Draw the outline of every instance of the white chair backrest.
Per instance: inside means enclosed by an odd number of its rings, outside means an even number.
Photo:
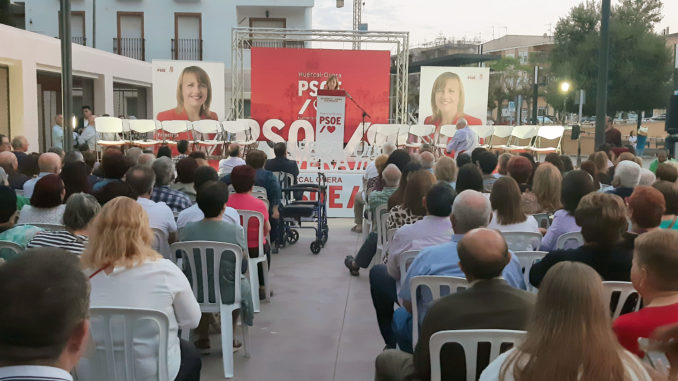
[[[490,343],[490,351],[488,364],[500,355],[502,344],[510,344],[517,345],[523,340],[526,334],[526,331],[504,330],[494,330],[463,330],[441,331],[434,333],[430,339],[429,344],[431,367],[431,381],[441,381],[441,361],[440,357],[442,347],[448,343],[458,343],[463,349],[465,354],[466,370],[466,381],[477,381],[478,373],[483,369],[477,369],[477,356],[479,343]]]
[[[493,126],[493,132],[492,137],[505,138],[511,136],[514,127],[512,126],[500,125],[497,125]]]
[[[409,135],[410,127],[408,124],[400,124],[398,134],[397,145],[403,145],[405,144],[407,140]]]
[[[399,261],[400,279],[401,286],[405,279],[407,271],[414,260],[418,254],[419,254],[420,250],[408,250],[400,255]]]
[[[267,189],[261,186],[253,186],[252,191],[252,193],[260,193],[266,195],[267,195]]]
[[[611,281],[602,281],[603,285],[610,301],[610,308],[613,320],[622,315],[622,312],[626,313],[640,310],[641,301],[641,297],[631,282]],[[633,303],[633,309],[625,311],[623,310],[630,298]]]
[[[157,125],[155,120],[133,119],[128,120],[130,131],[138,133],[144,133],[153,132],[157,129]],[[159,123],[161,122],[156,122]]]
[[[569,232],[571,233],[566,233],[559,236],[556,242],[556,248],[557,250],[578,248],[584,244],[584,240],[582,234],[579,232]]]
[[[470,287],[468,282],[465,278],[450,276],[415,276],[410,279],[410,284],[413,328],[412,335],[412,347],[414,348],[417,342],[419,326],[418,300],[417,293],[419,287],[426,287],[431,293],[432,299],[425,301],[432,303],[444,296],[465,290]],[[450,291],[445,294],[442,293],[443,288],[447,289]]]
[[[107,381],[113,381],[147,379],[168,380],[168,369],[169,317],[161,311],[144,309],[113,307],[91,307],[90,312],[90,349],[86,351],[75,370],[76,377],[84,379],[93,379]],[[156,360],[156,374],[140,374],[134,366],[143,360],[145,364],[150,356]]]
[[[376,206],[375,211],[375,215],[371,216],[372,222],[377,224],[378,245],[380,248],[385,240],[386,231],[384,230],[385,226],[382,222],[382,216],[388,216],[388,209],[387,204]]]
[[[215,120],[203,119],[205,120],[201,120],[192,122],[192,128],[197,132],[204,134],[218,133],[221,129],[221,123]]]
[[[249,231],[249,224],[254,223],[255,220],[258,221],[258,237],[257,237],[260,256],[264,254],[264,218],[263,213],[249,210],[236,209],[241,218],[241,226],[243,227],[245,234],[245,240],[249,241],[248,237]]]
[[[456,130],[456,125],[450,124],[446,124],[448,125],[441,125],[439,133],[441,137],[444,136],[448,138],[452,138],[456,133],[457,129]]]
[[[511,251],[533,251],[538,250],[541,243],[542,236],[540,233],[532,232],[502,232],[508,246]]]
[[[166,133],[171,134],[175,134],[182,133],[188,131],[189,125],[189,121],[177,120],[173,120],[169,121],[162,121],[161,124],[162,130]]]
[[[1,258],[5,254],[2,252],[7,250],[11,251],[16,255],[21,254],[24,250],[24,248],[20,245],[13,242],[9,241],[0,240],[0,254],[4,254],[0,256]]]
[[[123,133],[122,121],[120,118],[114,117],[95,117],[95,129],[97,133]]]
[[[529,281],[529,273],[533,265],[541,260],[549,252],[541,251],[516,251],[512,253],[518,258],[520,263],[523,274],[524,280],[528,291],[535,292],[537,289],[532,286]]]
[[[62,231],[66,230],[66,226],[58,224],[42,223],[31,223],[29,224],[17,224],[17,226],[28,225],[30,225],[36,227],[41,228],[48,231]]]
[[[247,131],[250,127],[245,123],[240,122],[236,121],[223,121],[221,123],[224,130],[229,133],[234,134]]]
[[[553,140],[561,138],[563,135],[565,128],[564,126],[541,126],[538,130],[537,136],[544,139],[549,140]]]
[[[152,248],[159,253],[165,258],[170,260],[174,263],[177,263],[177,259],[175,253],[171,251],[167,236],[164,231],[158,228],[151,228],[154,236]]]
[[[435,125],[425,125],[421,124],[423,125],[412,125],[409,130],[409,133],[418,137],[428,136],[428,135],[432,134],[435,130]]]
[[[376,132],[374,140],[374,144],[379,147],[380,147],[387,142],[390,142],[397,145],[400,125],[396,124],[378,124],[371,127],[374,128],[376,127]]]
[[[494,131],[494,126],[486,125],[471,125],[473,126],[468,126],[477,134],[478,138],[482,138],[484,139],[489,137],[493,135]]]
[[[174,242],[169,249],[174,253],[180,251],[185,265],[191,277],[191,287],[194,295],[200,306],[202,312],[221,313],[222,300],[220,282],[220,272],[221,258],[224,254],[233,256],[234,262],[234,273],[227,278],[233,279],[234,293],[233,303],[229,305],[239,307],[241,299],[240,275],[243,252],[239,245],[228,243],[208,241]],[[212,255],[212,274],[208,274],[208,250]],[[196,258],[200,258],[200,269],[196,263]],[[213,298],[208,297],[212,290]],[[197,276],[200,270],[200,277]]]
[[[521,125],[514,127],[511,133],[512,136],[518,139],[528,139],[536,136],[537,132],[537,126],[533,125]]]
[[[290,186],[294,185],[294,175],[291,174],[286,172],[273,172],[274,177],[278,180],[281,189],[290,187]]]

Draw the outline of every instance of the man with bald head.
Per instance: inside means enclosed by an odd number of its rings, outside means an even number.
[[[10,186],[14,189],[23,189],[23,185],[29,178],[28,176],[18,171],[18,160],[14,153],[10,151],[4,151],[0,153],[0,166],[4,169],[7,174]]]
[[[47,175],[52,174],[59,174],[61,169],[61,157],[57,154],[52,152],[48,152],[40,155],[38,159],[39,172],[38,177],[29,180],[25,182],[23,188],[25,197],[30,199],[33,193],[34,187],[38,180]]]
[[[419,156],[419,160],[421,164],[423,169],[425,169],[431,172],[433,172],[433,166],[435,159],[434,155],[431,152],[427,151],[423,151],[425,152],[421,152]]]
[[[481,193],[473,190],[467,190],[462,192],[455,198],[452,209],[451,220],[454,233],[450,242],[424,249],[415,259],[408,270],[399,293],[403,306],[395,311],[393,319],[398,346],[403,349],[411,351],[412,332],[410,283],[412,278],[416,276],[429,275],[464,277],[464,273],[459,265],[458,244],[465,234],[474,229],[487,227],[492,216],[492,210],[489,199]],[[526,289],[521,267],[518,258],[511,255],[507,265],[503,269],[503,277],[510,286],[521,289]],[[426,300],[420,300],[419,315],[421,324],[426,313]]]
[[[447,153],[454,153],[455,158],[461,153],[468,152],[470,153],[478,144],[478,138],[474,131],[468,126],[468,123],[465,118],[459,118],[456,124],[456,131],[454,136],[447,145],[446,149]]]
[[[28,164],[28,155],[27,155],[29,144],[27,140],[24,136],[16,136],[12,139],[11,144],[12,150],[18,161],[18,167],[20,171],[23,168]]]
[[[221,177],[231,173],[232,169],[237,166],[246,164],[245,160],[240,157],[241,151],[239,144],[235,143],[231,143],[228,147],[228,152],[229,156],[227,159],[223,159],[219,161],[219,166],[218,175]]]
[[[395,350],[387,350],[376,358],[376,380],[409,380],[414,377],[418,380],[431,380],[429,343],[431,336],[438,331],[472,329],[496,329],[525,330],[533,310],[536,295],[510,286],[502,275],[511,262],[512,256],[502,235],[497,231],[485,228],[478,228],[467,232],[457,243],[458,266],[471,286],[466,290],[445,296],[434,303],[426,315],[421,326],[421,333],[413,355]],[[466,380],[464,354],[459,346],[445,346],[441,352],[442,380]]]

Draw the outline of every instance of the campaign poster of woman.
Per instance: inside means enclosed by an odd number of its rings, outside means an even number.
[[[459,118],[464,118],[471,125],[481,125],[486,123],[487,113],[487,104],[489,81],[489,68],[449,67],[422,67],[420,81],[419,114],[419,123],[435,125],[437,129],[429,137],[429,143],[435,143],[441,126],[448,124],[456,124]]]

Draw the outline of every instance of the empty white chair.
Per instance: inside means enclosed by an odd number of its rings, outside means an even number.
[[[489,147],[491,149],[505,149],[510,141],[510,137],[514,127],[512,126],[498,125],[493,126],[493,130],[492,134],[490,138]],[[505,144],[497,144],[496,139],[507,139]]]
[[[477,136],[478,140],[478,147],[486,148],[490,148],[490,139],[494,132],[494,126],[488,125],[473,125],[469,126],[474,132]],[[480,139],[484,140],[482,144],[480,144]]]
[[[449,294],[442,294],[442,289],[447,288],[450,294],[465,290],[465,289],[471,286],[465,278],[450,276],[415,276],[410,279],[410,284],[413,328],[412,333],[412,349],[416,346],[418,335],[419,324],[417,292],[419,287],[424,286],[430,291],[432,298],[429,303]]]
[[[407,142],[404,146],[411,148],[421,148],[424,138],[428,138],[430,135],[434,133],[435,129],[435,125],[412,125],[409,130],[409,134],[415,136],[417,140],[416,142]]]
[[[510,139],[511,142],[509,146],[505,148],[507,151],[514,152],[524,152],[528,151],[532,148],[531,141],[537,134],[537,126],[533,125],[521,125],[513,128]],[[522,140],[523,144],[520,144]]]
[[[488,364],[500,355],[501,346],[508,343],[514,346],[520,343],[526,335],[526,331],[506,330],[493,330],[458,330],[440,331],[433,334],[430,339],[429,344],[431,367],[431,381],[441,381],[441,365],[440,356],[442,347],[448,343],[458,343],[463,349],[465,354],[466,370],[466,381],[476,381],[481,369],[477,369],[477,356],[479,343],[490,343],[490,352]]]
[[[374,140],[372,144],[377,147],[380,147],[387,142],[390,142],[397,145],[400,128],[400,124],[378,124],[370,126],[370,130],[374,129],[376,133],[375,132]]]
[[[448,124],[446,125],[441,125],[439,133],[438,140],[436,143],[436,147],[445,150],[450,139],[452,139],[456,133],[457,129],[456,130],[456,125]]]
[[[584,244],[584,240],[582,234],[579,232],[569,232],[571,233],[566,233],[559,236],[556,242],[556,248],[557,250],[578,248]]]
[[[407,124],[400,124],[399,126],[398,137],[397,142],[398,140],[397,146],[400,147],[404,146],[407,142],[407,140],[409,136],[410,126]]]
[[[409,250],[399,255],[401,256],[399,258],[400,281],[401,287],[406,277],[406,274],[410,266],[418,254],[419,254],[420,250]]]
[[[179,134],[188,132],[190,122],[182,120],[174,120],[170,121],[161,121],[162,139],[163,144],[176,145],[179,139]]]
[[[632,311],[623,311],[626,313],[640,310],[641,300],[640,295],[631,282],[613,281],[603,281],[602,283],[610,301],[610,307],[613,320],[620,316],[626,303],[632,298],[634,302]],[[615,306],[612,304],[616,294],[618,295]]]
[[[170,248],[173,253],[179,250],[191,276],[191,287],[203,313],[219,313],[221,325],[222,358],[225,378],[230,378],[234,377],[233,342],[234,333],[233,328],[232,312],[241,308],[241,302],[242,298],[240,282],[241,265],[243,256],[242,248],[236,244],[208,241],[189,241],[173,243]],[[233,298],[231,305],[223,303],[220,284],[220,271],[221,259],[222,255],[232,255],[234,262],[234,273],[228,279],[234,279]],[[245,357],[249,356],[247,349],[248,331],[246,324],[242,324],[243,338],[243,347],[245,351]],[[208,250],[212,253],[213,270],[212,274],[208,274]],[[182,330],[181,335],[182,339],[188,340],[190,336],[189,330]],[[196,257],[200,259],[200,267],[201,275],[199,281]],[[212,289],[213,299],[208,296]],[[202,287],[198,287],[200,280]],[[209,287],[211,278],[212,287]]]
[[[97,138],[96,144],[104,148],[112,146],[121,146],[127,143],[124,139],[118,139],[118,134],[123,134],[123,123],[120,118],[112,117],[95,117],[95,129],[97,134],[101,134],[101,139]],[[113,140],[105,140],[109,138]]]
[[[530,284],[529,277],[529,273],[533,265],[541,260],[549,252],[541,251],[514,251],[513,253],[518,259],[520,263],[523,276],[528,291],[535,292],[538,290]]]
[[[268,276],[269,269],[267,259],[264,250],[264,217],[262,213],[248,210],[236,209],[241,217],[241,224],[245,233],[245,240],[249,242],[248,236],[250,224],[255,222],[251,219],[258,221],[258,236],[257,236],[259,256],[254,258],[248,258],[248,268],[249,278],[252,289],[253,308],[255,312],[260,312],[260,304],[258,291],[259,287],[258,264],[261,263],[263,270],[263,280],[266,296],[266,301],[270,303],[270,288]]]
[[[204,119],[199,121],[192,122],[192,128],[194,132],[194,139],[193,143],[199,147],[206,147],[208,154],[211,154],[216,147],[224,144],[224,141],[217,139],[222,131],[221,123],[215,120]]]
[[[542,236],[540,233],[532,232],[503,232],[501,233],[506,241],[508,246],[511,251],[533,251],[538,250],[541,243]]]
[[[142,378],[150,377],[159,380],[169,380],[168,359],[169,319],[167,315],[161,311],[131,308],[111,307],[92,307],[90,311],[90,345],[75,369],[76,379],[81,380],[123,381],[127,380],[132,381],[140,377],[135,366],[141,360],[147,363],[149,356],[155,361],[157,372],[153,375],[141,375]]]
[[[565,128],[564,126],[541,126],[538,131],[534,145],[529,150],[534,152],[538,160],[540,154],[557,153],[562,153],[561,143]],[[555,141],[555,144],[548,145],[543,141]]]
[[[142,134],[146,136],[141,139],[137,139],[132,141],[132,145],[136,146],[145,147],[152,147],[161,142],[151,138],[148,138],[148,134],[157,132],[157,123],[161,123],[154,120],[147,120],[129,119],[128,122],[129,128],[132,133]]]

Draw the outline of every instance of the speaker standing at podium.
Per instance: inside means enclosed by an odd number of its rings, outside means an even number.
[[[326,84],[326,89],[329,90],[339,90],[339,84],[338,79],[336,75],[332,75],[327,79]]]

